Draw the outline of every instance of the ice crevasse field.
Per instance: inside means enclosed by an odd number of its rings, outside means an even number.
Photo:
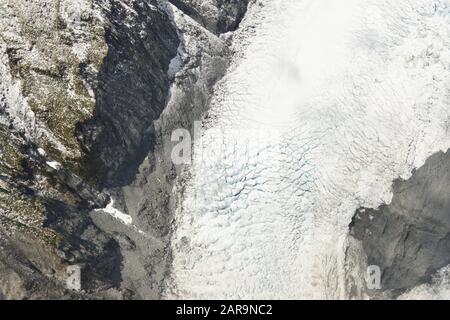
[[[349,225],[357,207],[375,207],[390,202],[392,181],[399,177],[408,178],[414,168],[420,167],[432,153],[450,148],[449,122],[450,56],[450,0],[260,0],[251,8],[234,37],[235,60],[226,77],[217,85],[208,117],[203,122],[201,138],[195,141],[193,165],[188,169],[189,179],[176,215],[172,239],[173,261],[170,279],[166,282],[165,297],[170,298],[198,298],[291,299],[365,298],[349,289],[349,282],[363,287],[364,260],[356,251],[352,257],[346,250],[349,240]]]

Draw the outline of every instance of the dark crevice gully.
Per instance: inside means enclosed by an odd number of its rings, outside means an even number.
[[[361,208],[357,210],[350,226],[350,235],[362,243],[362,247],[367,259],[368,265],[375,265],[380,267],[382,273],[381,282],[381,290],[373,290],[368,293],[374,297],[384,295],[395,297],[418,285],[429,282],[438,270],[450,264],[450,198],[448,194],[450,187],[450,150],[445,153],[439,152],[430,157],[423,166],[413,171],[412,176],[407,180],[398,179],[394,181],[392,188],[393,192],[393,199],[389,205],[385,204],[376,209],[370,208]]]
[[[164,108],[170,85],[167,73],[171,59],[176,56],[179,42],[175,28],[164,12],[152,9],[157,1],[148,1],[132,2],[132,12],[114,0],[110,8],[103,13],[108,23],[105,34],[108,51],[94,85],[96,103],[93,117],[79,126],[79,137],[88,154],[87,163],[90,170],[89,174],[102,187],[114,187],[126,185],[131,182],[140,164],[155,145],[153,121],[158,118]],[[89,76],[85,70],[84,75]]]

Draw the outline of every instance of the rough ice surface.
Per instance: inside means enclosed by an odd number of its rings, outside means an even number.
[[[176,215],[172,241],[173,261],[171,276],[166,284],[165,297],[170,298],[242,298],[246,299],[309,298],[349,298],[345,282],[349,271],[344,263],[349,224],[357,207],[376,207],[383,202],[390,203],[392,181],[400,176],[406,178],[433,153],[450,147],[449,130],[450,46],[450,25],[448,1],[428,0],[285,0],[281,1],[261,0],[254,4],[234,37],[235,63],[216,89],[209,117],[205,121],[201,139],[196,141],[194,160],[184,198]]]

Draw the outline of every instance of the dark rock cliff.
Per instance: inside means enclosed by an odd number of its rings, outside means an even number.
[[[155,143],[153,121],[158,118],[166,104],[170,83],[167,73],[171,59],[176,56],[179,40],[175,27],[168,17],[163,11],[154,9],[157,1],[133,1],[126,7],[119,1],[108,1],[109,6],[101,5],[107,23],[105,27],[105,40],[109,48],[93,86],[96,99],[93,117],[79,125],[79,136],[83,146],[87,151],[87,162],[89,166],[89,175],[95,177],[100,185],[109,187],[128,184],[135,175],[137,168]]]
[[[196,0],[168,0],[206,28],[212,32],[218,34],[233,31],[237,28],[240,22],[245,15],[249,0],[215,0],[207,2]]]
[[[414,171],[410,179],[406,180],[396,180],[393,185],[393,199],[389,205],[383,205],[376,209],[362,208],[357,211],[350,226],[351,235],[361,241],[369,265],[378,265],[382,271],[381,290],[391,295],[396,296],[417,285],[431,280],[434,273],[441,268],[450,264],[450,201],[447,195],[450,188],[450,150],[446,153],[438,153],[430,157],[422,167]],[[380,294],[373,291],[374,296]]]

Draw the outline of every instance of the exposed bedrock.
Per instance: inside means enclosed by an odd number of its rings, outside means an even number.
[[[79,125],[79,137],[88,153],[87,160],[91,176],[95,176],[99,183],[108,187],[128,184],[135,174],[137,168],[155,143],[153,121],[158,118],[165,106],[170,84],[167,71],[172,58],[176,56],[179,41],[175,27],[164,11],[155,9],[156,1],[104,1],[99,3],[107,22],[105,29],[105,39],[108,50],[93,86],[96,102],[92,118]],[[82,75],[89,73],[80,65]]]
[[[173,4],[190,16],[204,27],[214,33],[223,33],[235,30],[246,13],[247,7],[250,0],[213,0],[209,1],[193,0],[168,0]]]
[[[361,208],[357,211],[350,226],[351,235],[361,241],[367,260],[368,265],[378,265],[382,271],[381,290],[389,295],[397,296],[406,290],[428,281],[432,280],[432,276],[441,268],[450,264],[450,198],[448,194],[450,187],[450,150],[446,153],[440,152],[430,157],[422,167],[414,171],[410,179],[406,180],[396,180],[393,184],[393,198],[390,204],[381,206],[377,209]],[[381,292],[373,291],[372,295],[376,296]]]

